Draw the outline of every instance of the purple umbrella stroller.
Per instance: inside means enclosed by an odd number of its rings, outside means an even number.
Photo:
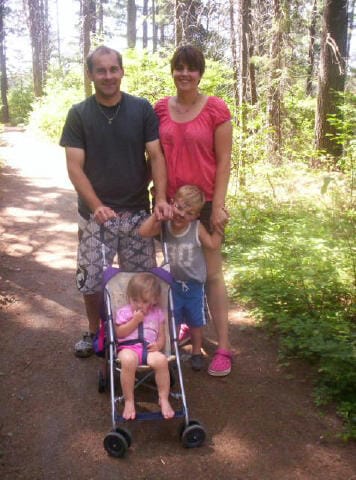
[[[117,344],[115,336],[114,320],[117,309],[127,303],[126,292],[128,281],[134,273],[125,272],[115,267],[106,265],[105,247],[102,241],[102,253],[104,261],[103,287],[104,291],[104,309],[99,334],[99,339],[102,343],[101,348],[96,348],[97,353],[104,357],[104,361],[99,373],[98,389],[100,393],[109,392],[111,404],[111,416],[112,430],[104,437],[104,447],[109,455],[120,458],[124,456],[132,442],[132,436],[126,425],[137,420],[162,420],[163,416],[160,411],[137,411],[135,420],[126,421],[120,414],[124,400],[122,395],[120,381],[120,363],[117,357]],[[204,443],[206,436],[204,428],[198,421],[190,419],[185,393],[174,313],[172,293],[170,287],[172,280],[167,259],[167,249],[164,240],[162,244],[163,248],[164,262],[163,266],[151,269],[151,273],[157,276],[161,285],[161,298],[160,305],[165,313],[166,343],[164,354],[168,357],[170,377],[170,396],[179,407],[174,408],[175,414],[174,418],[183,418],[179,430],[179,437],[183,446],[187,448],[199,447]],[[154,380],[154,372],[148,365],[138,366],[136,373],[135,390],[141,388],[149,391],[151,395],[157,392]],[[105,231],[102,227],[102,236]]]

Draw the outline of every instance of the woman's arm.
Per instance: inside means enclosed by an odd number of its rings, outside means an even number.
[[[170,207],[166,199],[167,176],[165,159],[161,147],[159,140],[154,140],[146,143],[146,149],[149,155],[151,166],[152,177],[155,190],[155,205],[154,212],[158,219],[166,219],[170,217]]]
[[[214,230],[212,234],[209,233],[201,222],[199,224],[198,236],[199,234],[199,239],[203,247],[208,249],[215,250],[219,249],[221,246],[223,236],[216,230]]]
[[[217,230],[222,234],[225,225],[228,219],[228,214],[225,208],[225,200],[227,192],[230,175],[232,143],[232,125],[230,120],[217,127],[215,131],[214,144],[217,168],[216,172],[214,193],[212,203],[212,210],[211,223],[213,228]]]

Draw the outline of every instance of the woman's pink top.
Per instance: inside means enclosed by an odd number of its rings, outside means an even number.
[[[169,96],[158,101],[154,108],[159,120],[159,134],[167,165],[168,182],[167,195],[169,199],[173,198],[177,189],[183,185],[190,184],[196,185],[204,191],[207,201],[211,201],[213,197],[216,172],[216,160],[214,148],[214,136],[216,128],[223,123],[231,119],[230,111],[224,101],[218,97],[210,96],[200,113],[192,120],[183,123],[172,120],[168,107]]]

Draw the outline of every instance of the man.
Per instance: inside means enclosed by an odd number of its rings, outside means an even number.
[[[60,145],[65,147],[68,173],[71,181],[78,194],[78,232],[79,238],[77,276],[77,287],[83,295],[90,329],[75,346],[75,354],[80,357],[87,357],[93,353],[93,338],[99,326],[102,295],[101,289],[103,262],[101,248],[101,240],[105,243],[106,259],[110,264],[117,252],[120,266],[127,271],[145,270],[155,266],[154,242],[139,237],[138,229],[149,208],[148,183],[152,175],[155,191],[155,207],[154,212],[158,219],[169,217],[170,208],[166,201],[166,168],[158,137],[158,122],[151,106],[147,100],[130,95],[119,90],[124,73],[121,53],[101,45],[87,57],[87,73],[95,88],[95,94],[69,110],[60,141]],[[150,171],[146,160],[145,151],[150,156]]]

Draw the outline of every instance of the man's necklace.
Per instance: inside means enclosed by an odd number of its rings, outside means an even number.
[[[120,101],[117,105],[113,115],[110,117],[108,116],[97,101],[96,102],[96,103],[100,112],[101,112],[103,116],[107,119],[108,123],[108,124],[112,124],[113,120],[115,119],[119,112],[121,105]],[[109,106],[108,108],[110,108]]]

